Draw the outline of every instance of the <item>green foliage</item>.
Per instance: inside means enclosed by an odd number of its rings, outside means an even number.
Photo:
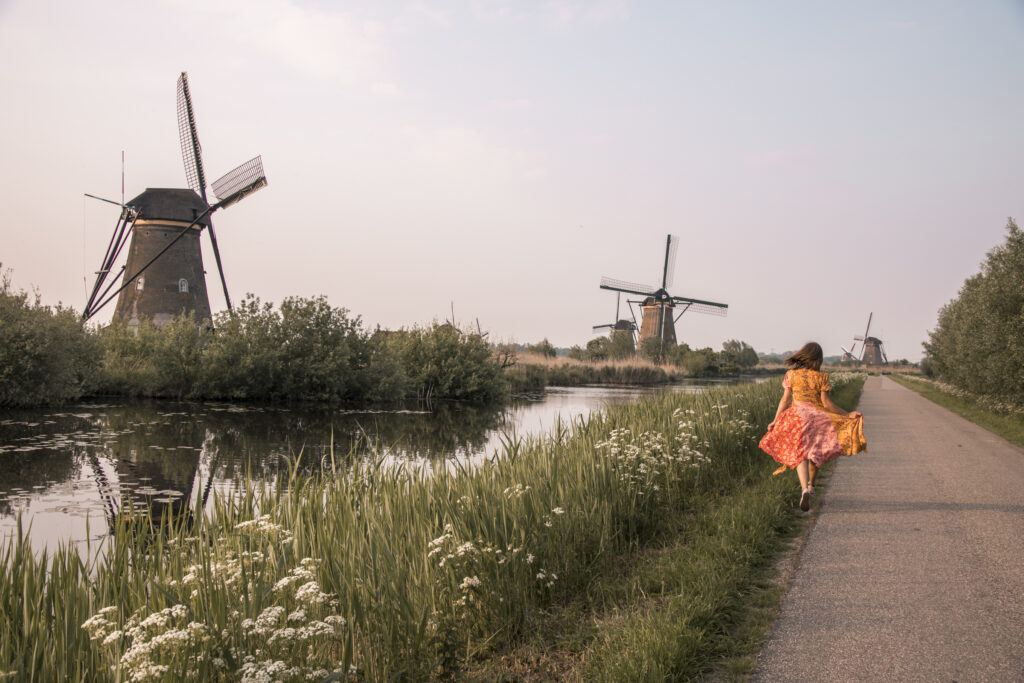
[[[428,328],[414,328],[395,331],[384,336],[386,348],[403,368],[415,395],[424,398],[446,398],[491,401],[505,395],[505,385],[501,368],[492,350],[479,335],[464,333],[451,325],[434,324]]]
[[[531,345],[527,345],[525,349],[526,352],[533,353],[551,358],[557,357],[557,351],[546,337],[542,341]]]
[[[0,406],[26,406],[59,403],[79,398],[90,389],[99,366],[100,348],[97,340],[84,327],[79,315],[69,308],[41,306],[38,295],[30,297],[25,291],[12,291],[9,273],[4,271],[0,276]]]
[[[664,342],[663,340],[657,337],[649,337],[642,340],[637,348],[638,355],[657,364],[661,364],[667,361],[674,350],[673,346]]]
[[[145,321],[135,330],[114,323],[102,332],[105,354],[99,390],[121,395],[283,401],[393,401],[413,396],[490,401],[506,396],[506,387],[497,357],[479,335],[467,335],[448,325],[392,332],[365,330],[359,317],[329,305],[325,298],[286,298],[278,309],[249,294],[233,311],[217,315],[213,329],[198,326],[193,316],[179,316],[158,330]]]
[[[926,358],[925,371],[975,395],[1004,398],[1019,403],[1024,395],[1024,234],[1013,220],[1008,220],[1006,241],[989,252],[980,272],[966,280],[957,297],[940,310],[936,326],[925,343]]]
[[[723,363],[737,366],[747,369],[751,368],[757,365],[759,360],[757,352],[748,343],[737,340],[728,340],[723,343],[723,348],[721,354],[721,359]]]

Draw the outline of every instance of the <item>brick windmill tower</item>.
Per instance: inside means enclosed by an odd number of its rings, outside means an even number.
[[[722,316],[727,314],[728,305],[720,303],[670,295],[667,289],[672,286],[676,252],[679,238],[668,234],[661,283],[661,287],[626,282],[605,277],[601,278],[600,287],[604,289],[638,295],[645,298],[638,301],[628,301],[632,312],[632,303],[640,303],[642,315],[637,346],[641,345],[648,338],[661,339],[663,345],[673,345],[677,343],[675,324],[682,315],[688,311],[699,313]]]
[[[211,184],[217,202],[211,205],[207,199],[206,180],[186,72],[178,80],[178,117],[181,146],[189,189],[150,188],[121,206],[122,210],[82,317],[88,320],[116,296],[117,300],[113,319],[136,326],[143,317],[162,326],[178,314],[193,312],[198,321],[212,319],[199,237],[205,229],[209,234],[228,309],[231,305],[211,214],[236,202],[267,184],[260,157],[248,161]],[[120,287],[111,292],[117,283],[117,277],[106,283],[126,243],[128,247],[127,259],[117,275],[122,275]]]
[[[870,326],[873,315],[873,313],[869,313],[869,317],[864,336],[854,336],[855,341],[863,341],[861,362],[866,365],[883,365],[888,363],[882,340],[876,337],[869,336]]]

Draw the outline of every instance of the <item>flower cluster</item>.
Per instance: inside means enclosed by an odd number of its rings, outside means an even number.
[[[976,403],[983,408],[999,414],[1008,415],[1014,414],[1019,415],[1024,415],[1024,405],[1004,400],[1006,399],[972,393],[948,383],[921,377],[913,377],[914,381],[922,382],[948,395],[968,401]]]
[[[332,674],[333,663],[341,660],[339,653],[347,639],[347,619],[336,613],[339,601],[322,589],[317,577],[320,560],[304,557],[294,566],[287,562],[292,533],[266,516],[235,525],[236,536],[219,536],[213,543],[198,541],[190,548],[178,548],[175,552],[196,552],[197,561],[186,566],[181,577],[156,586],[155,594],[179,599],[178,603],[156,611],[144,605],[123,621],[119,607],[103,607],[81,625],[109,654],[114,676],[134,681],[162,680],[169,674],[186,678],[228,676],[246,682],[320,680]],[[259,549],[240,551],[232,544],[241,538],[247,544],[263,544]],[[236,672],[229,671],[228,662],[238,662]]]
[[[120,669],[132,681],[160,680],[170,671],[181,672],[186,678],[199,675],[199,666],[204,658],[204,647],[211,639],[208,626],[190,619],[191,613],[185,605],[178,604],[147,615],[144,610],[139,610],[129,618],[122,628],[118,628],[116,622],[110,620],[119,610],[115,607],[106,607],[82,624],[82,628],[89,632],[91,641],[102,640],[102,646],[119,649],[123,643],[127,644],[114,670]]]
[[[698,469],[711,460],[700,448],[706,449],[710,444],[700,440],[694,431],[694,424],[684,412],[677,410],[673,417],[681,420],[677,426],[677,432],[671,442],[664,434],[647,431],[635,436],[630,429],[623,428],[612,430],[608,439],[595,445],[597,449],[606,450],[615,467],[620,479],[637,495],[651,495],[660,492],[665,486],[678,480],[686,469]]]

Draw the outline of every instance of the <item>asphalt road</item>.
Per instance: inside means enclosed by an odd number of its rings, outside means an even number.
[[[818,504],[817,516],[772,633],[759,656],[754,681],[1024,681],[1024,451],[884,377],[870,377],[858,408],[864,413],[869,452],[840,460]],[[794,502],[800,492],[794,483]]]

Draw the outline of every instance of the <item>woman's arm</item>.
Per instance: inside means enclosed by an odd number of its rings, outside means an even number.
[[[863,415],[859,412],[855,411],[851,412],[846,411],[837,406],[830,398],[830,392],[827,390],[821,390],[821,400],[823,405],[827,411],[848,417],[859,417]]]
[[[782,413],[788,406],[792,397],[792,389],[789,387],[785,387],[783,395],[778,406],[776,414],[773,420],[768,427],[768,430],[771,431]]]

